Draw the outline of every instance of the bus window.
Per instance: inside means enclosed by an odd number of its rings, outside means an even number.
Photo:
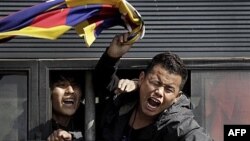
[[[0,134],[0,140],[27,140],[27,97],[28,93],[27,88],[27,75],[23,73],[12,73],[14,74],[0,72],[0,112],[0,119],[1,123]]]
[[[196,110],[196,116],[199,117],[203,125],[211,135],[215,141],[223,141],[224,133],[223,129],[225,124],[250,124],[250,109],[248,108],[250,105],[250,71],[240,71],[196,71],[192,72],[192,80],[191,87],[192,85],[191,93],[191,97],[193,101],[196,105],[195,112]]]

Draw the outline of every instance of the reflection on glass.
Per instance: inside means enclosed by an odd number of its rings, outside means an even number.
[[[201,118],[204,117],[204,121],[201,122],[214,139],[216,141],[223,141],[224,133],[223,129],[225,124],[250,124],[250,78],[250,72],[244,71],[211,71],[207,72],[201,71],[192,72],[192,80],[191,84],[192,88],[192,100],[195,104],[196,108],[195,109],[197,117]]]
[[[0,121],[1,125],[0,130],[0,140],[13,141],[27,140],[27,87],[27,76],[26,74],[14,73],[2,73],[0,71],[0,112]]]

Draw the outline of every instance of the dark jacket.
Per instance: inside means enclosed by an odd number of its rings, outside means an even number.
[[[73,138],[73,141],[84,141],[84,117],[82,113],[84,113],[84,109],[83,104],[80,104],[79,108],[73,116],[69,123],[68,127],[63,127],[59,125],[52,119],[48,120],[46,123],[42,124],[41,124],[30,131],[29,134],[30,135],[29,140],[35,140],[39,141],[43,140],[45,141],[55,130],[60,129],[67,131],[72,134]]]
[[[99,141],[122,141],[124,133],[128,125],[129,120],[133,110],[138,102],[139,97],[139,93],[137,91],[132,93],[120,94],[119,96],[115,97],[113,90],[117,87],[118,79],[116,75],[116,64],[119,59],[115,59],[108,56],[106,52],[105,52],[98,63],[96,67],[94,77],[94,81],[95,85],[99,91],[98,93],[100,97],[108,97],[106,108],[104,110],[104,114],[102,118],[101,126],[97,128],[102,130],[99,133],[101,134],[96,137],[100,137]],[[139,141],[212,141],[212,139],[204,132],[203,128],[199,126],[197,122],[194,120],[194,116],[191,110],[190,105],[191,107],[190,100],[183,94],[178,101],[159,115],[158,119],[151,126],[147,132],[146,128],[142,134],[136,139]]]

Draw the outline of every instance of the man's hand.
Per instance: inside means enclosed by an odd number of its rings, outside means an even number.
[[[59,130],[55,130],[47,139],[47,141],[72,141],[72,135],[66,131],[61,129],[57,129]]]
[[[138,87],[138,80],[133,79],[135,80],[124,79],[120,79],[122,80],[119,80],[118,84],[118,88],[115,90],[115,94],[119,94],[124,93],[135,91]]]
[[[107,52],[109,56],[115,58],[119,58],[123,56],[132,46],[132,44],[126,44],[127,40],[128,42],[129,33],[123,33],[125,34],[117,35],[116,35],[112,41],[113,42],[109,45],[111,46],[109,47]]]

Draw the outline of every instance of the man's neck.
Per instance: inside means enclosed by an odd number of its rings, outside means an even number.
[[[70,117],[69,116],[65,116],[54,114],[53,113],[52,117],[55,121],[56,123],[64,127],[67,127],[69,123],[70,119]]]
[[[139,107],[137,107],[133,112],[130,118],[129,124],[132,128],[137,129],[139,129],[147,126],[153,123],[155,119],[154,117],[149,116],[145,115]]]

